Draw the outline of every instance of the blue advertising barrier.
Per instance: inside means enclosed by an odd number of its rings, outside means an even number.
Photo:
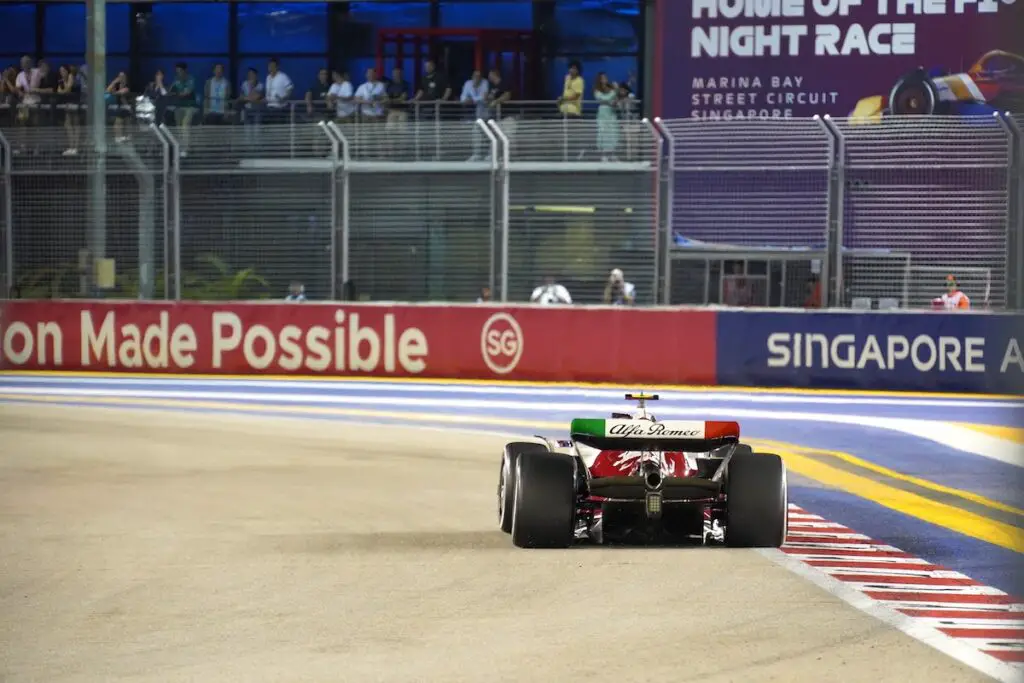
[[[918,313],[826,311],[802,312],[719,311],[717,321],[717,370],[719,385],[1012,394],[1020,396],[1024,382],[1024,316],[1003,314],[924,312]]]

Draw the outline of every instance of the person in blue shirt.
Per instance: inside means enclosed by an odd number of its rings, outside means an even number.
[[[231,85],[224,73],[224,65],[216,64],[213,70],[213,76],[207,80],[205,87],[204,108],[205,112],[204,123],[217,125],[226,123],[228,108],[228,103],[231,97]]]

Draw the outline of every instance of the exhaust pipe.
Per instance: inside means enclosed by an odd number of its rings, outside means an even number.
[[[643,474],[644,484],[649,491],[653,491],[660,490],[663,484],[663,479],[660,468],[655,463],[648,463],[644,465]]]

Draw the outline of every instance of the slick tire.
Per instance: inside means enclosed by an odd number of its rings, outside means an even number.
[[[512,514],[516,485],[515,472],[516,464],[523,455],[538,453],[549,453],[548,449],[545,445],[535,442],[511,442],[506,445],[503,452],[497,492],[498,515],[499,525],[502,531],[506,533],[511,533],[512,527]]]
[[[726,479],[726,519],[725,542],[729,547],[760,548],[779,547],[784,543],[788,529],[788,503],[787,474],[784,462],[779,455],[737,451],[729,461]]]
[[[575,465],[570,457],[552,453],[531,453],[526,457],[519,457],[514,470],[515,486],[511,533],[513,544],[521,548],[567,548],[573,543],[576,506]]]

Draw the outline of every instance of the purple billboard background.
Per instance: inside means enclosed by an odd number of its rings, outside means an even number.
[[[864,97],[887,96],[898,80],[918,67],[946,69],[954,73],[968,70],[980,57],[996,49],[1024,56],[1024,0],[660,0],[658,7],[658,44],[655,113],[665,118],[764,116],[850,115]],[[773,55],[765,43],[746,42],[750,56],[739,56],[730,48],[728,35],[743,35],[743,31],[778,36],[779,55]],[[726,12],[737,7],[744,9],[764,6],[777,11],[770,17],[726,16]],[[725,56],[708,56],[725,46]],[[840,54],[824,54],[832,44]],[[857,51],[856,45],[867,46],[869,53]]]

